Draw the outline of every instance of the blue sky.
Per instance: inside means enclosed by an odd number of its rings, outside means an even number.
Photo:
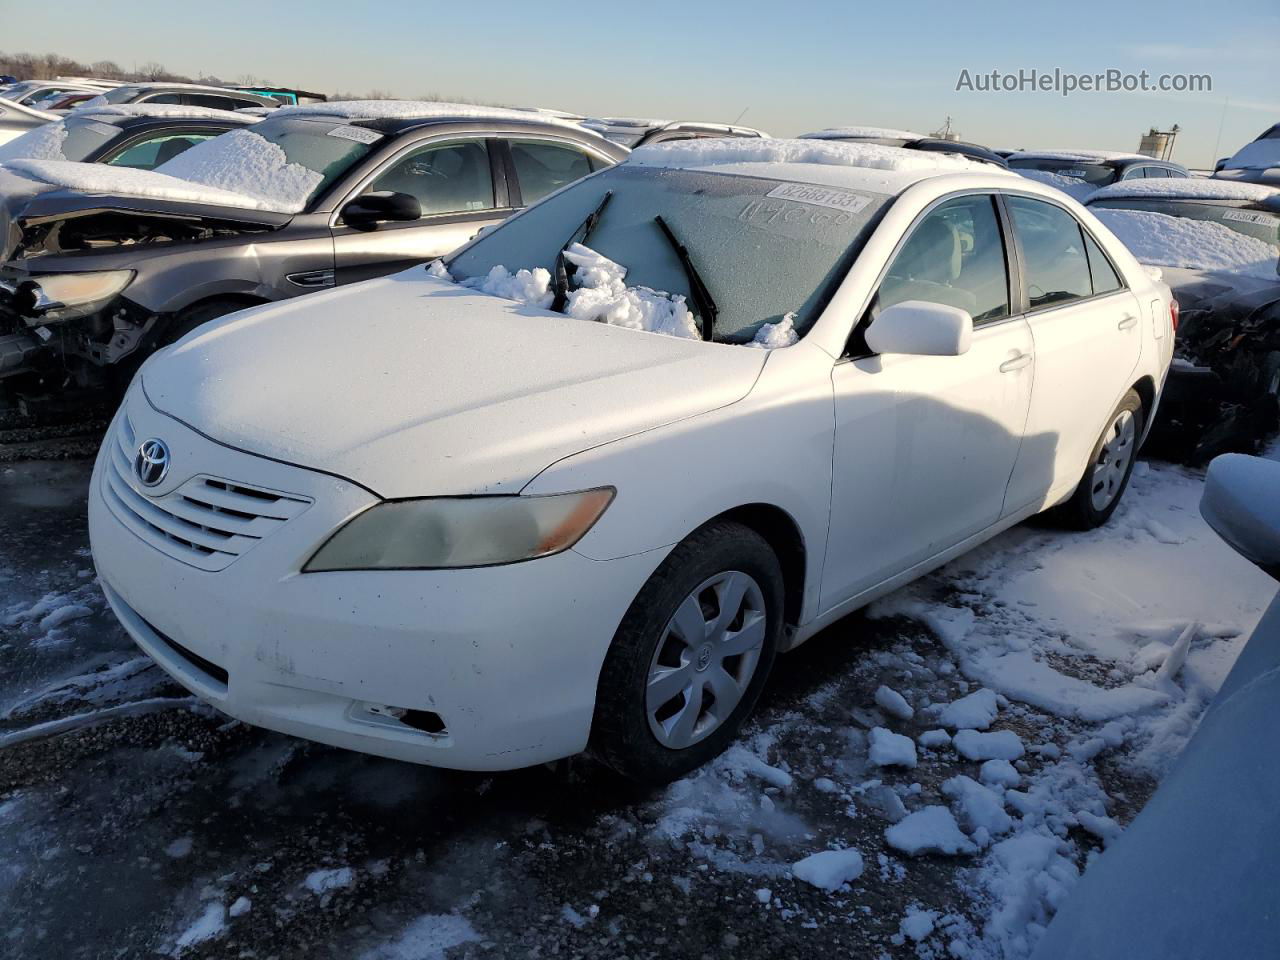
[[[1274,0],[1138,3],[970,3],[896,2],[861,10],[847,0],[798,0],[788,3],[646,1],[641,3],[489,0],[470,4],[373,0],[364,4],[318,0],[302,3],[226,0],[197,4],[132,0],[124,4],[59,0],[56,15],[28,0],[0,0],[6,26],[0,49],[60,53],[83,60],[112,59],[126,66],[155,60],[180,73],[210,72],[228,79],[250,74],[273,82],[328,92],[386,90],[405,97],[440,95],[516,105],[554,106],[582,113],[735,120],[784,136],[832,125],[877,124],[931,132],[949,116],[964,138],[1002,147],[1067,146],[1133,150],[1148,127],[1180,124],[1183,131],[1173,158],[1198,167],[1231,152],[1280,117],[1280,5]],[[1214,91],[1202,94],[1110,93],[978,93],[955,90],[960,70],[1015,72],[1021,68],[1089,73],[1107,70],[1211,74]]]

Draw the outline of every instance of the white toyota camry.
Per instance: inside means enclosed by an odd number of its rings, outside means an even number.
[[[835,620],[1025,518],[1052,507],[1077,528],[1105,523],[1120,499],[1165,379],[1174,343],[1170,293],[1089,212],[1059,192],[974,161],[889,147],[809,141],[689,141],[640,150],[626,162],[564,189],[429,267],[237,314],[201,329],[149,360],[133,383],[97,460],[89,509],[93,552],[108,600],[134,640],[179,682],[229,715],[282,732],[409,761],[482,771],[520,767],[589,750],[628,776],[659,782],[681,775],[726,747],[753,707],[776,656]]]

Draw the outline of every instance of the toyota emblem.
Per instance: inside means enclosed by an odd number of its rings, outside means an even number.
[[[157,486],[165,477],[170,464],[170,451],[165,442],[157,438],[147,440],[140,445],[134,460],[134,471],[140,482],[147,487]]]

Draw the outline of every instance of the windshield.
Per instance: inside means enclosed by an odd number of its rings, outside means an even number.
[[[1159,213],[1171,216],[1215,223],[1242,235],[1260,240],[1274,247],[1280,256],[1280,213],[1245,208],[1238,206],[1174,199],[1118,198],[1099,201],[1089,206],[1093,208],[1123,209]]]
[[[501,225],[452,258],[447,264],[450,274],[461,280],[481,278],[500,267],[509,270],[544,268],[554,274],[558,254],[608,194],[612,194],[583,244],[626,270],[626,285],[685,297],[697,314],[696,285],[658,218],[686,250],[688,259],[715,304],[714,340],[733,343],[749,343],[764,324],[777,324],[789,316],[797,334],[803,335],[818,316],[877,217],[892,199],[882,194],[729,174],[629,166],[623,164],[573,184]]]
[[[42,125],[0,146],[0,162],[20,159],[86,161],[122,132],[115,125],[87,118],[76,118]]]
[[[282,118],[266,119],[249,129],[235,130],[198,144],[158,168],[155,172],[261,199],[282,212],[300,212],[329,185],[367,155],[384,136],[374,131],[326,119]]]
[[[1014,170],[1033,170],[1047,172],[1083,181],[1096,186],[1106,185],[1115,181],[1117,173],[1112,167],[1102,164],[1083,162],[1065,159],[1010,158],[1008,162],[1010,168]]]

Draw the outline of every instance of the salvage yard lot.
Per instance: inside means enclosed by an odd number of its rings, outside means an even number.
[[[1089,859],[1135,814],[1181,748],[1273,591],[1269,581],[1215,538],[1196,513],[1202,474],[1157,462],[1139,464],[1130,493],[1108,527],[1084,535],[1027,523],[841,623],[779,662],[776,681],[746,735],[718,761],[661,791],[639,791],[587,761],[492,776],[436,771],[336,750],[229,722],[166,680],[111,619],[94,578],[84,527],[88,462],[11,461],[0,469],[0,751],[0,908],[9,919],[0,939],[2,956],[369,957],[505,956],[780,957],[804,955],[1022,957]],[[995,706],[994,740],[945,728],[944,721],[981,727]],[[851,853],[792,871],[793,863],[830,848],[860,853],[861,874]],[[1171,647],[1190,628],[1185,662]],[[874,759],[915,760],[915,766],[874,766]],[[975,693],[960,709],[937,708]]]

